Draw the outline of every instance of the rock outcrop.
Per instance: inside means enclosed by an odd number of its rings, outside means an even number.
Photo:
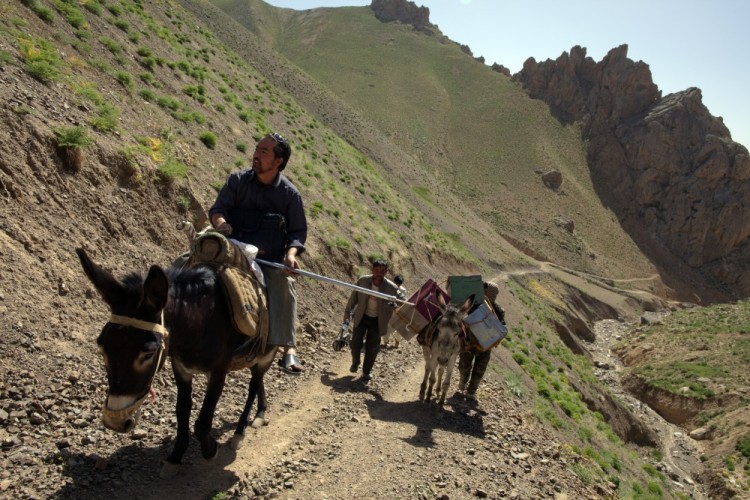
[[[700,89],[692,88],[663,97],[652,79],[648,64],[627,59],[627,44],[611,50],[599,63],[586,56],[586,49],[576,46],[556,59],[537,63],[532,57],[525,62],[522,70],[513,76],[533,97],[547,102],[554,116],[564,123],[579,123],[587,148],[588,161],[597,192],[605,204],[612,208],[633,238],[659,268],[666,282],[674,286],[677,292],[691,286],[703,301],[747,297],[750,293],[750,185],[750,158],[745,147],[732,141],[730,133],[720,118],[712,116],[703,104]]]
[[[377,19],[384,22],[388,22],[397,21],[406,24],[411,24],[417,30],[430,32],[429,8],[423,6],[419,7],[413,2],[405,0],[372,0],[371,7]]]

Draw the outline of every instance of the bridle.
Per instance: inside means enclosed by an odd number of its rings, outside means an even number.
[[[162,364],[164,358],[168,348],[168,342],[169,330],[164,325],[164,314],[162,310],[160,323],[150,322],[120,315],[112,314],[109,319],[108,323],[131,327],[142,330],[160,333],[162,336],[158,351],[155,368],[149,381],[148,388],[145,393],[130,405],[124,408],[117,410],[112,410],[107,407],[107,397],[102,409],[102,413],[107,417],[112,419],[121,420],[128,418],[138,409],[149,394],[151,394],[153,381]]]

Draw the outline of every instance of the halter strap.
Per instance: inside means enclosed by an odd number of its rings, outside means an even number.
[[[169,333],[164,324],[163,310],[160,323],[155,323],[124,316],[112,314],[109,319],[108,322],[124,326],[129,326],[148,331],[159,333],[166,337]]]
[[[159,333],[163,336],[159,346],[155,369],[151,376],[149,383],[149,389],[139,398],[127,407],[117,410],[112,410],[107,407],[108,396],[102,408],[102,413],[111,418],[121,419],[130,417],[141,405],[147,396],[151,393],[153,381],[160,368],[165,352],[165,346],[169,333],[164,324],[164,313],[162,309],[160,323],[155,323],[137,319],[126,316],[112,314],[107,322],[125,326],[130,326],[139,329]]]

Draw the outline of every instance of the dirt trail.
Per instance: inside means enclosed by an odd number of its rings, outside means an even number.
[[[332,498],[435,498],[445,494],[452,498],[499,497],[516,496],[524,498],[567,494],[571,499],[592,495],[560,458],[555,441],[539,425],[520,400],[508,394],[491,376],[480,387],[478,405],[456,395],[449,397],[444,408],[417,401],[423,370],[420,348],[413,342],[402,342],[400,349],[382,349],[375,368],[376,379],[366,384],[348,371],[350,360],[347,351],[331,355],[324,366],[311,368],[305,376],[293,379],[276,371],[269,374],[271,388],[281,381],[288,387],[274,390],[270,400],[270,424],[258,430],[249,429],[243,447],[236,453],[226,444],[231,437],[238,408],[220,408],[215,424],[221,445],[218,458],[208,463],[199,456],[197,443],[192,441],[181,470],[175,478],[163,481],[155,477],[125,484],[109,498],[209,498],[222,491],[233,497]],[[151,450],[140,460],[153,460],[155,467],[168,450],[167,444],[158,450]],[[242,386],[239,381],[230,381],[228,387]],[[454,377],[449,396],[458,385]],[[103,491],[91,491],[92,498]]]

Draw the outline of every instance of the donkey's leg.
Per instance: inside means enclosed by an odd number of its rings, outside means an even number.
[[[263,375],[265,374],[260,374],[260,381],[258,391],[258,403],[256,415],[251,424],[251,427],[258,428],[268,423],[265,417],[265,413],[267,409],[267,397],[266,397],[264,380]]]
[[[188,446],[190,435],[190,429],[189,422],[192,406],[192,377],[188,374],[182,374],[177,366],[179,364],[173,360],[172,364],[177,388],[176,419],[177,417],[177,433],[172,451],[163,465],[159,476],[164,479],[172,477],[177,474],[182,457]]]
[[[445,367],[442,365],[437,366],[437,378],[435,391],[435,395],[436,399],[441,399],[442,394],[441,390],[443,377],[445,371]]]
[[[450,385],[453,370],[455,366],[456,362],[457,353],[453,353],[455,354],[451,355],[447,364],[445,373],[445,377],[442,383],[441,392],[439,403],[440,406],[444,405],[445,398]]]
[[[194,430],[197,438],[201,444],[201,450],[202,456],[206,459],[212,459],[218,454],[218,446],[216,440],[211,434],[212,423],[216,407],[219,399],[223,391],[226,377],[226,371],[214,372],[209,373],[206,390],[202,405],[197,419],[194,426]]]
[[[253,380],[258,379],[258,387],[257,391],[258,403],[256,415],[251,425],[254,428],[258,428],[267,424],[267,420],[265,418],[265,413],[267,409],[267,399],[265,389],[264,376],[265,374],[271,366],[278,350],[278,346],[274,346],[263,360],[259,361],[257,365],[253,367]]]
[[[242,412],[239,419],[233,436],[230,443],[230,447],[235,450],[237,450],[241,447],[244,440],[246,430],[248,423],[248,418],[257,393],[259,392],[258,388],[258,384],[254,371],[253,373],[248,388],[248,395]]]
[[[430,373],[429,369],[430,355],[430,348],[426,346],[422,346],[425,363],[425,371],[424,375],[423,380],[420,387],[419,400],[423,402],[424,398],[428,379]]]
[[[248,395],[244,407],[237,424],[234,435],[231,440],[230,447],[236,450],[241,447],[245,436],[245,432],[249,422],[249,415],[256,397],[258,397],[258,414],[261,414],[261,405],[265,411],[266,401],[263,380],[262,380],[264,373],[258,373],[256,369],[257,365],[252,367],[251,372],[252,373],[248,388]],[[255,422],[258,418],[257,414],[253,422],[253,427],[256,427]]]
[[[436,379],[436,368],[435,363],[430,363],[430,370],[429,383],[425,400],[427,403],[431,400],[433,389]]]

